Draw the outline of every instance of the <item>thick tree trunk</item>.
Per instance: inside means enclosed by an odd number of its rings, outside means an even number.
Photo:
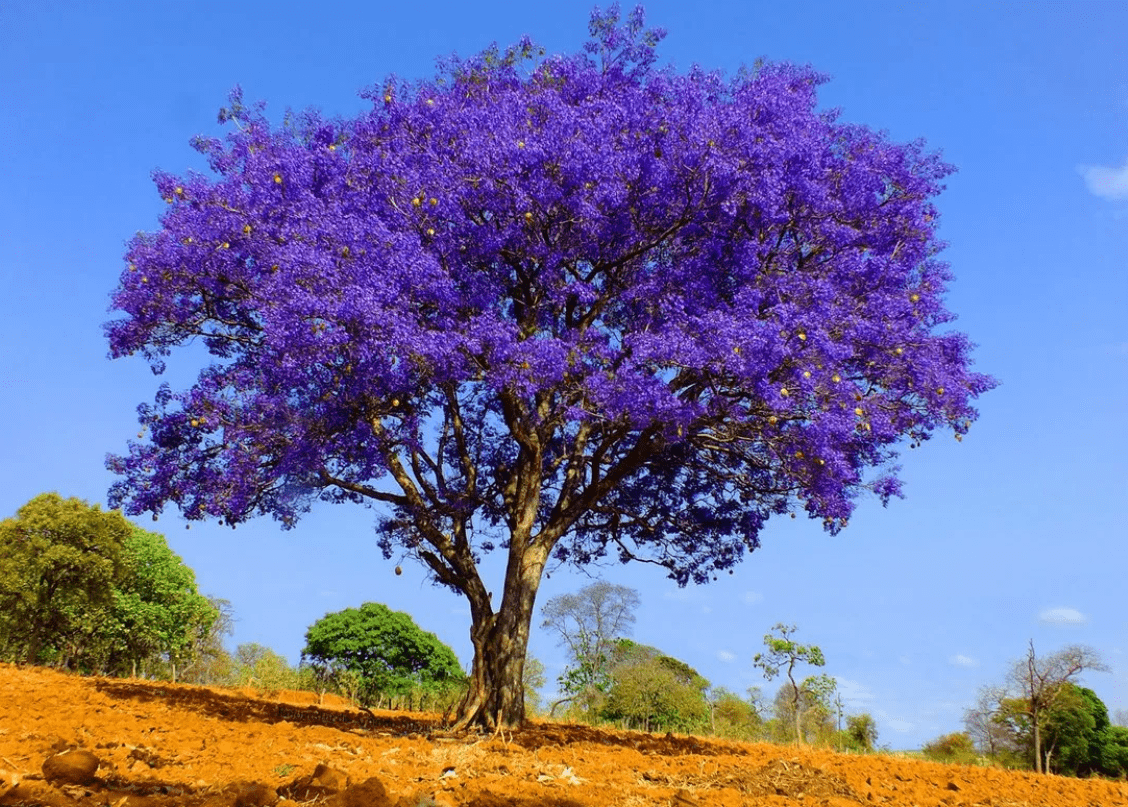
[[[487,596],[486,602],[476,602],[474,597],[470,598],[472,617],[471,639],[475,651],[468,690],[458,708],[453,729],[458,730],[472,726],[492,730],[520,728],[525,722],[523,672],[536,596],[548,552],[528,549],[524,552],[511,552],[507,571],[504,597],[498,610],[493,613]]]

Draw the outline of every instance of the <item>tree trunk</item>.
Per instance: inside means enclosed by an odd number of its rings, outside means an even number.
[[[547,560],[547,550],[536,551],[528,547],[524,552],[511,551],[506,575],[505,592],[499,609],[493,613],[488,594],[484,598],[476,597],[469,592],[472,619],[471,638],[474,650],[473,663],[468,690],[457,710],[453,730],[460,730],[470,726],[492,730],[520,728],[525,722],[523,672],[536,596],[544,566]]]
[[[1032,719],[1033,737],[1035,773],[1043,773],[1041,742],[1040,734],[1039,717],[1036,708],[1032,713]]]

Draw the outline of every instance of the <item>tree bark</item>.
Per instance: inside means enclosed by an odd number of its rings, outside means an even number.
[[[493,613],[488,600],[481,604],[471,597],[472,626],[471,633],[474,655],[468,690],[457,710],[453,730],[459,730],[472,726],[492,730],[520,728],[525,722],[523,672],[535,601],[543,569],[547,560],[547,549],[528,545],[525,551],[511,551],[506,576],[505,591],[500,608]]]

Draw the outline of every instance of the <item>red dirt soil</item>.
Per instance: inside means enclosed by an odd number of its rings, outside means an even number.
[[[889,807],[1114,807],[1128,804],[1128,783],[1034,775],[989,768],[944,765],[888,756],[857,756],[780,746],[599,730],[577,725],[540,723],[510,736],[448,735],[435,715],[398,712],[365,713],[329,696],[321,707],[312,693],[288,692],[261,698],[252,692],[133,680],[76,677],[48,670],[0,665],[0,804],[94,807],[290,807],[303,803],[340,807],[726,807],[885,805]],[[74,747],[95,754],[98,765],[95,778],[68,784],[59,778],[60,757],[43,772],[46,759]]]

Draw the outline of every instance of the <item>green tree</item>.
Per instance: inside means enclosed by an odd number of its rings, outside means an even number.
[[[763,726],[763,719],[759,709],[758,692],[753,693],[757,696],[746,699],[722,687],[717,687],[710,690],[708,700],[710,715],[710,726],[713,734],[717,736],[742,740],[754,740],[762,736]]]
[[[162,662],[166,664],[174,681],[178,667],[190,663],[198,650],[195,639],[201,632],[208,632],[220,615],[207,599],[198,592],[194,573],[170,548],[162,535],[134,527],[123,543],[123,569],[118,586],[113,590],[113,603],[106,630],[110,641],[110,653],[105,666],[107,673],[137,675],[139,670]]]
[[[870,714],[864,713],[857,715],[850,715],[846,717],[847,726],[844,732],[847,748],[854,751],[869,753],[875,749],[878,733],[876,722]]]
[[[189,639],[189,662],[179,670],[179,681],[207,685],[232,684],[235,680],[235,661],[224,645],[225,638],[234,633],[234,614],[230,600],[206,596],[209,617],[193,624]]]
[[[1121,778],[1128,776],[1128,727],[1113,724],[1106,729],[1102,745],[1101,766],[1104,775]]]
[[[275,692],[280,689],[296,689],[299,684],[299,674],[284,657],[273,650],[258,643],[244,643],[237,647],[234,656],[233,683],[240,686],[251,686],[266,692]]]
[[[804,664],[821,667],[825,665],[825,659],[820,648],[814,645],[806,646],[795,642],[791,637],[797,630],[797,626],[778,623],[772,629],[776,635],[769,633],[764,636],[765,652],[756,654],[753,660],[754,666],[759,667],[767,680],[771,680],[784,670],[791,685],[790,692],[796,739],[797,744],[802,745],[802,734],[801,719],[803,712],[801,701],[802,697],[802,690],[795,680],[794,672],[797,665]]]
[[[621,639],[615,644],[611,672],[611,683],[602,712],[603,719],[619,723],[625,727],[646,730],[689,732],[704,729],[708,724],[709,709],[705,696],[709,683],[687,664],[652,647]]]
[[[419,628],[408,614],[391,610],[379,603],[366,603],[357,609],[351,608],[328,614],[308,629],[301,659],[329,682],[340,682],[343,675],[356,685],[355,697],[364,705],[405,703],[414,707],[417,695],[422,700],[435,697],[463,684],[465,677],[455,653],[434,635]]]
[[[577,704],[581,713],[591,716],[597,713],[611,684],[611,662],[617,641],[629,635],[635,619],[635,611],[639,604],[639,594],[635,589],[597,580],[576,593],[559,595],[549,600],[542,608],[542,627],[557,635],[560,643],[566,647],[570,656],[569,664],[559,679],[560,692],[566,697],[556,702],[555,706],[571,701]]]
[[[1015,663],[1010,674],[1010,682],[1020,695],[1011,702],[1012,709],[1020,709],[1023,716],[1027,718],[1030,731],[1034,769],[1039,773],[1047,771],[1042,732],[1047,713],[1053,709],[1058,698],[1069,690],[1064,685],[1070,682],[1085,670],[1108,670],[1097,653],[1090,648],[1077,645],[1067,647],[1051,655],[1039,658],[1031,641],[1025,658]]]
[[[134,527],[117,511],[104,511],[77,498],[63,499],[57,492],[39,495],[20,508],[16,516],[0,522],[0,652],[6,660],[33,663],[51,663],[59,666],[88,667],[104,653],[105,628],[114,604],[114,590],[123,573],[122,549]]]
[[[1093,690],[1065,682],[1051,709],[1044,714],[1043,733],[1043,747],[1046,769],[1055,773],[1076,776],[1088,776],[1100,773],[1103,767],[1102,759],[1110,723],[1107,708]]]
[[[922,747],[922,754],[927,758],[935,761],[951,763],[972,763],[976,758],[975,743],[969,735],[962,732],[945,734]]]

